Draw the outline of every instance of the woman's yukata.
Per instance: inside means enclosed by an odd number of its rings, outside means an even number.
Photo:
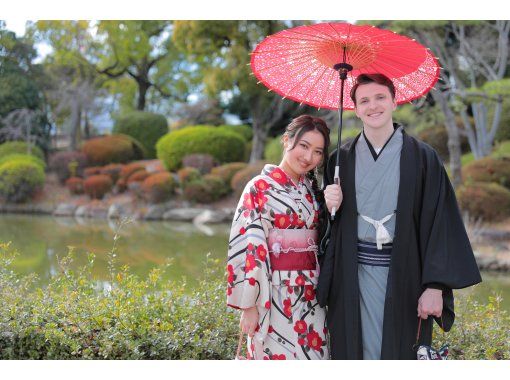
[[[319,271],[316,257],[317,249],[318,205],[314,197],[310,181],[302,176],[297,184],[278,166],[266,165],[261,174],[252,179],[246,186],[240,199],[233,221],[229,241],[227,270],[228,274],[227,301],[229,306],[240,309],[256,306],[259,314],[259,321],[254,337],[248,339],[248,358],[272,360],[305,359],[329,359],[325,310],[317,304],[315,292]]]

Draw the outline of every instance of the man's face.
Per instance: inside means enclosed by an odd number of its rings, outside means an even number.
[[[396,103],[392,97],[389,89],[385,86],[374,83],[370,83],[368,84],[360,85],[357,89],[355,94],[356,102],[355,113],[362,121],[366,128],[375,129],[380,129],[385,127],[392,128],[392,114],[396,107]]]

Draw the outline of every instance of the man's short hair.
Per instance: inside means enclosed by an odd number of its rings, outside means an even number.
[[[356,106],[356,100],[355,95],[358,87],[365,84],[374,83],[384,86],[388,88],[393,100],[395,97],[395,87],[392,81],[386,76],[382,74],[376,73],[370,74],[360,74],[356,79],[355,83],[350,92],[350,96]]]

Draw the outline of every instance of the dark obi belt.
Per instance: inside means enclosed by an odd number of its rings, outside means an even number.
[[[268,241],[271,267],[272,271],[286,271],[309,270],[313,270],[317,269],[317,261],[316,257],[318,245],[317,244],[318,234],[316,230],[304,229],[271,229],[269,232]]]
[[[358,250],[357,256],[358,264],[369,265],[374,266],[389,267],[391,259],[392,244],[383,244],[381,251],[377,249],[377,244],[375,243],[358,240],[357,250]]]

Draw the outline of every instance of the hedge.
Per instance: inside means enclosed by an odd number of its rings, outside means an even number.
[[[471,162],[462,168],[462,176],[464,181],[485,182],[491,182],[498,183],[507,188],[510,189],[510,157],[503,157],[505,156],[499,158],[487,157]]]
[[[84,142],[82,148],[83,153],[85,154],[90,165],[104,165],[112,163],[124,163],[129,161],[143,159],[145,155],[145,149],[138,141],[129,136],[121,134],[116,134],[105,136],[93,138]]]
[[[239,330],[239,312],[226,307],[226,279],[219,260],[207,260],[198,287],[187,289],[185,283],[162,279],[168,264],[155,268],[144,279],[132,274],[127,266],[117,270],[114,248],[109,255],[109,281],[101,286],[93,277],[94,255],[89,252],[86,266],[74,271],[70,269],[74,256],[72,252],[59,262],[58,269],[45,288],[38,288],[33,275],[23,277],[15,273],[11,265],[15,254],[6,244],[0,244],[0,296],[4,305],[0,310],[0,359],[233,359],[236,350]],[[452,330],[444,336],[435,328],[433,346],[439,347],[445,338],[450,345],[450,359],[510,359],[510,317],[506,310],[501,309],[499,297],[489,297],[488,303],[479,303],[466,296],[456,296],[456,321]]]
[[[0,165],[0,196],[2,196],[9,202],[21,203],[26,201],[32,197],[36,191],[44,185],[45,179],[44,169],[39,164],[22,159],[11,159]]]
[[[211,154],[219,163],[223,163],[240,161],[244,158],[245,141],[236,133],[215,128],[198,126],[196,127],[190,127],[171,132],[159,140],[156,146],[158,158],[163,162],[167,170],[172,171],[178,170],[182,165],[182,159],[187,155],[195,153]]]
[[[467,211],[471,217],[477,219],[479,218],[487,222],[495,222],[500,221],[506,218],[510,215],[510,190],[496,183],[484,182],[471,182],[467,181],[456,190],[457,199],[460,207],[463,211]]]
[[[112,132],[115,133],[121,133],[132,137],[143,145],[147,154],[146,158],[156,158],[156,151],[155,146],[158,140],[169,132],[167,121],[163,115],[149,112],[137,111],[133,111],[117,117]]]
[[[8,142],[0,143],[0,158],[12,154],[28,154],[28,144],[22,141],[12,141]],[[30,154],[37,157],[44,162],[45,156],[42,150],[38,147],[34,145],[31,145],[30,150]]]

